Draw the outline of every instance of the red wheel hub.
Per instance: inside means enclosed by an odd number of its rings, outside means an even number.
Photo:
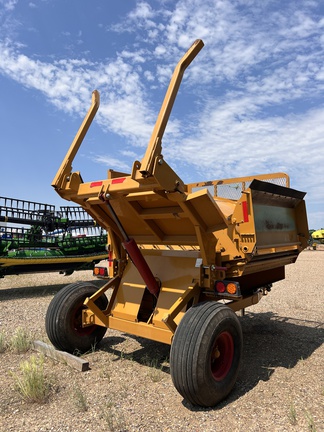
[[[211,369],[213,377],[216,381],[220,381],[224,379],[228,373],[231,367],[233,361],[234,353],[234,344],[232,336],[229,332],[225,331],[220,334],[217,338],[214,345],[211,356]]]
[[[74,331],[80,336],[85,336],[90,334],[94,331],[95,327],[95,325],[88,326],[84,327],[82,327],[82,310],[84,309],[83,302],[75,307],[71,314],[71,325]]]

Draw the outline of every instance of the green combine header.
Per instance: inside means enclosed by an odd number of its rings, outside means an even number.
[[[77,206],[63,206],[57,211],[53,205],[4,197],[0,197],[0,277],[7,275],[38,272],[56,271],[66,274],[70,274],[75,270],[93,269],[94,264],[108,257],[106,248],[107,242],[107,232],[98,226],[85,210]]]

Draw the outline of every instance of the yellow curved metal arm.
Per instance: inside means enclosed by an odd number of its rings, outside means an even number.
[[[100,96],[98,91],[94,90],[92,94],[92,103],[73,141],[51,185],[57,190],[63,189],[72,171],[72,163],[85,136],[95,116],[100,104]]]
[[[155,125],[151,137],[145,154],[141,162],[141,166],[140,171],[143,176],[146,177],[152,174],[153,167],[156,156],[160,155],[162,150],[161,147],[162,138],[173,106],[184,72],[203,47],[204,45],[203,41],[198,38],[180,60],[175,68],[161,108]]]

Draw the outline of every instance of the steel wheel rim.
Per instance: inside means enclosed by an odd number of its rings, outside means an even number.
[[[227,375],[231,368],[233,362],[234,354],[234,343],[232,335],[226,331],[218,335],[213,347],[211,355],[211,370],[213,378],[217,381],[223,380]]]

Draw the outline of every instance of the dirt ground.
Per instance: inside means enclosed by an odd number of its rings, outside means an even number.
[[[244,338],[243,358],[237,382],[234,389],[225,401],[211,409],[198,408],[186,403],[173,387],[169,369],[169,346],[114,331],[108,330],[99,349],[83,356],[90,364],[90,371],[78,372],[67,365],[45,358],[45,373],[51,384],[51,391],[47,401],[43,404],[29,403],[22,400],[16,389],[13,374],[19,374],[21,361],[30,359],[36,353],[31,350],[22,354],[17,354],[8,349],[0,354],[0,432],[41,431],[92,431],[141,431],[145,432],[190,431],[259,431],[324,431],[324,294],[323,285],[324,251],[307,250],[302,253],[295,264],[286,267],[286,279],[275,284],[267,297],[263,298],[259,304],[247,309],[245,317],[240,317]],[[99,286],[103,282],[93,278],[90,271],[82,271],[67,277],[56,274],[41,274],[10,276],[0,280],[0,330],[9,342],[18,327],[22,327],[35,339],[49,343],[45,330],[45,316],[48,305],[56,292],[68,283],[80,280],[92,280]]]

